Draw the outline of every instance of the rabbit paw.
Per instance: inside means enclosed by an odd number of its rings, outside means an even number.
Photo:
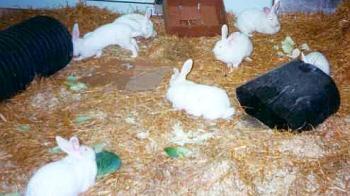
[[[246,56],[245,61],[250,62],[254,61],[249,57],[247,57]]]
[[[100,51],[97,51],[94,58],[100,58],[102,55],[102,50],[98,50]]]

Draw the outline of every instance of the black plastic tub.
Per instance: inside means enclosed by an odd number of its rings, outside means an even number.
[[[45,16],[38,16],[34,17],[0,31],[0,100],[4,100],[10,98],[20,91],[24,90],[31,82],[35,76],[42,76],[47,77],[55,73],[66,66],[71,61],[73,54],[73,47],[71,39],[71,35],[65,26],[57,20],[51,17]]]
[[[321,123],[331,115],[335,113],[339,108],[340,104],[340,97],[339,92],[332,78],[313,65],[297,60],[285,64],[255,79],[250,81],[236,89],[237,97],[241,105],[248,114],[256,118],[271,128],[296,130],[300,131],[305,130],[309,130]]]

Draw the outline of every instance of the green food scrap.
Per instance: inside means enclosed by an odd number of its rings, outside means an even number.
[[[180,158],[178,157],[182,158],[188,156],[191,152],[190,150],[184,147],[168,147],[164,149],[164,150],[169,157],[174,158]]]
[[[295,42],[293,40],[290,36],[288,36],[281,42],[282,46],[282,49],[285,54],[289,54],[290,55],[294,48]]]
[[[86,123],[88,121],[92,120],[93,118],[92,116],[81,114],[82,115],[78,115],[74,120],[74,123],[80,125]]]
[[[0,193],[0,196],[20,196],[21,195],[20,192],[14,192],[10,193]]]
[[[22,125],[18,125],[16,129],[17,131],[24,132],[30,131],[31,128],[30,125],[26,124],[20,124]]]
[[[86,90],[88,88],[86,84],[81,82],[77,82],[76,84],[72,85],[68,88],[70,88],[70,90],[78,92],[79,91]]]
[[[59,146],[54,146],[56,147],[53,147],[49,149],[49,153],[56,154],[62,152],[62,151]]]
[[[95,144],[93,147],[94,151],[97,153],[98,153],[102,152],[105,146],[105,143],[97,143],[99,144]]]
[[[67,77],[67,81],[70,82],[76,82],[77,81],[77,77],[74,75],[70,75]]]
[[[86,90],[88,88],[86,84],[81,82],[78,82],[77,77],[73,75],[69,75],[71,76],[68,76],[65,83],[69,88],[70,90],[78,92],[79,91]]]
[[[114,172],[118,170],[121,166],[121,160],[119,156],[111,152],[107,151],[103,151],[96,154],[96,156],[97,172],[97,178],[100,178],[104,176]]]

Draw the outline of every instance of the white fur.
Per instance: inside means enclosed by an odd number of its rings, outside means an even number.
[[[217,59],[225,63],[226,63],[229,68],[235,68],[239,66],[243,59],[250,56],[253,50],[253,46],[251,41],[248,36],[244,34],[239,32],[236,32],[232,33],[228,38],[228,29],[227,25],[223,25],[222,28],[222,36],[221,40],[217,41],[213,49],[213,52],[216,58]]]
[[[65,158],[45,165],[38,170],[32,177],[29,182],[26,191],[25,196],[76,196],[95,184],[95,180],[97,172],[97,166],[95,160],[95,153],[92,148],[82,145],[80,147],[78,137],[73,137],[68,141],[58,136],[55,139],[59,147],[68,154]]]
[[[83,38],[79,38],[79,31],[78,24],[75,24],[73,28],[72,38],[73,46],[73,55],[76,57],[75,60],[80,60],[94,56],[98,59],[102,54],[102,49],[110,45],[118,45],[123,48],[132,51],[132,57],[137,57],[138,53],[138,46],[135,39],[133,38],[134,36],[132,29],[128,25],[124,24],[118,24],[110,23],[101,26],[93,31],[86,34]]]
[[[174,73],[171,78],[166,96],[168,100],[172,103],[173,107],[180,110],[185,110],[189,114],[196,116],[203,116],[205,119],[212,120],[220,118],[226,119],[230,119],[235,112],[231,105],[226,91],[220,88],[213,86],[204,85],[195,83],[186,79],[187,74],[191,71],[192,66],[193,62],[190,58],[184,64],[182,68],[180,74],[178,69],[174,68]]]
[[[139,36],[143,37],[147,39],[151,37],[155,37],[157,34],[153,26],[153,24],[151,20],[150,19],[151,15],[151,11],[150,9],[144,14],[146,15],[136,14],[129,14],[123,15],[116,19],[113,23],[119,23],[129,25],[132,29],[135,36]]]
[[[244,33],[249,36],[252,36],[252,33],[256,31],[260,33],[269,34],[274,34],[280,31],[280,25],[277,14],[279,9],[280,1],[277,1],[272,7],[271,9],[267,8],[262,9],[264,10],[255,9],[251,9],[245,10],[238,15],[235,25],[242,33]]]
[[[301,59],[306,63],[311,64],[317,67],[322,70],[322,71],[328,75],[330,74],[330,67],[329,63],[327,59],[322,53],[318,52],[312,52],[306,55],[305,56],[302,52],[302,56]]]

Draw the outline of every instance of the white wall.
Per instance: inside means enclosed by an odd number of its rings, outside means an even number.
[[[236,14],[237,14],[245,9],[250,8],[256,8],[271,7],[273,2],[273,0],[224,0],[226,11],[232,12]]]
[[[138,3],[132,4],[124,3],[110,2],[92,1],[86,1],[87,6],[88,5],[91,5],[103,8],[106,8],[112,11],[114,11],[120,13],[128,13],[137,11],[144,12],[145,12],[145,10],[149,8],[153,8],[155,6],[148,4],[136,4]],[[135,2],[154,3],[154,0],[134,0]],[[129,1],[131,0],[127,0]]]
[[[46,8],[56,8],[68,6],[75,6],[78,1],[79,0],[0,0],[0,8],[31,8],[35,9]],[[90,1],[86,1],[87,6],[88,5],[92,5],[100,7],[107,8],[113,11],[118,11],[116,12],[124,13],[133,12],[137,10],[143,11],[150,7],[154,7],[152,5],[142,4],[132,4],[124,3],[108,2]],[[132,1],[139,2],[148,3],[152,3],[155,1],[153,0],[134,0]]]
[[[0,0],[0,8],[32,8],[36,9],[43,8],[48,8],[63,7],[67,5],[71,6],[75,6],[77,0]]]
[[[36,9],[41,8],[48,8],[63,7],[67,5],[71,6],[75,6],[75,5],[78,0],[0,0],[0,8],[32,8]],[[244,9],[254,7],[261,8],[265,6],[271,6],[273,0],[224,0],[225,6],[227,11],[232,11],[230,12],[238,13]],[[100,7],[104,7],[109,9],[115,11],[122,13],[134,12],[134,11],[138,10],[142,11],[153,6],[144,4],[133,4],[119,3],[105,2],[89,1],[85,1],[89,5],[94,5]],[[132,0],[138,2],[154,2],[154,0]]]

